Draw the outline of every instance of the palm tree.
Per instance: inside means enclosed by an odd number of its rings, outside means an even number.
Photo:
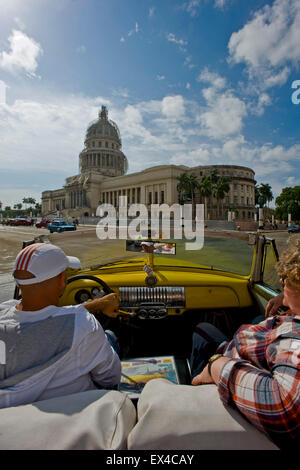
[[[263,184],[263,182],[260,186],[259,190],[261,195],[268,204],[268,208],[271,200],[274,199],[271,186],[268,184]]]
[[[199,188],[199,184],[197,178],[197,176],[193,173],[189,175],[187,173],[183,173],[176,178],[179,182],[177,185],[177,190],[179,193],[179,199],[180,203],[184,202],[186,199],[190,199],[192,204],[192,214],[194,215],[195,211],[194,209],[195,193]]]
[[[210,176],[203,176],[199,185],[200,196],[204,197],[205,211],[205,219],[207,219],[207,200],[210,196],[211,198],[213,188],[212,183]]]
[[[31,206],[35,204],[36,202],[36,200],[34,198],[30,197],[28,198],[28,202]]]
[[[26,204],[30,203],[28,202],[28,198],[26,198],[24,197],[22,201],[23,203],[23,205],[24,203],[26,207],[26,205]],[[26,208],[25,206],[25,210]]]
[[[230,190],[230,186],[226,177],[221,176],[217,181],[213,189],[214,197],[216,197],[217,201],[217,213],[218,217],[220,212],[219,209],[219,203],[221,200],[221,206],[222,204],[221,210],[221,214],[223,217],[223,204],[225,196]]]
[[[183,200],[184,202],[185,195],[188,189],[188,177],[187,173],[182,173],[176,178],[178,181],[177,187],[179,203],[182,204]]]
[[[194,207],[195,192],[198,188],[199,190],[199,184],[197,180],[197,176],[193,173],[188,176],[186,184],[187,184],[187,186],[188,194],[189,194],[191,198],[192,204]]]

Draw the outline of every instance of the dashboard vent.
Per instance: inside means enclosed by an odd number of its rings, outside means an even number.
[[[184,287],[155,287],[151,288],[147,287],[119,287],[119,297],[120,307],[126,308],[139,308],[141,304],[163,304],[169,308],[181,308],[185,307],[185,292]]]

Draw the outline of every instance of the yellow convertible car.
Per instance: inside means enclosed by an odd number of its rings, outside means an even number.
[[[191,350],[193,329],[201,321],[211,322],[231,338],[240,325],[252,322],[263,316],[267,302],[281,290],[274,268],[278,255],[274,240],[260,233],[224,232],[206,232],[202,250],[186,250],[185,240],[142,239],[105,241],[101,246],[115,255],[103,263],[103,256],[93,255],[93,264],[68,273],[67,286],[60,301],[61,305],[74,305],[113,292],[118,294],[121,315],[113,319],[96,315],[104,328],[114,331],[119,340],[122,360],[129,362],[139,357],[138,364],[147,363],[147,374],[154,380],[147,380],[139,399],[133,398],[125,391],[91,391],[8,409],[0,409],[0,448],[67,449],[226,449],[278,449],[271,441],[243,418],[238,411],[224,407],[218,397],[217,387],[210,385],[195,387],[190,386],[189,358]],[[161,363],[157,370],[152,369],[153,358],[166,358],[174,358],[178,375],[177,385],[161,377],[169,365]]]
[[[171,354],[179,358],[187,358],[190,352],[193,327],[202,320],[212,323],[222,330],[230,338],[241,324],[250,323],[258,316],[264,314],[265,305],[269,299],[280,291],[280,285],[273,267],[278,257],[275,242],[262,235],[232,232],[224,235],[215,232],[206,237],[204,246],[200,251],[186,250],[184,240],[155,240],[147,239],[146,243],[153,246],[152,252],[144,252],[144,242],[140,240],[116,241],[124,244],[123,259],[83,269],[76,273],[70,273],[67,287],[61,301],[61,305],[71,305],[84,302],[113,291],[118,294],[120,306],[120,316],[116,319],[97,316],[104,328],[113,330],[119,338],[122,359],[143,356],[160,356],[166,354]]]

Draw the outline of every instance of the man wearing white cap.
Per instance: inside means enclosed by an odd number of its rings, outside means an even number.
[[[35,243],[21,250],[16,259],[13,276],[21,291],[22,296],[21,300],[12,300],[0,304],[0,407],[8,407],[97,388],[113,388],[119,383],[121,369],[119,357],[111,346],[100,324],[91,313],[99,311],[110,317],[117,317],[118,302],[116,294],[111,294],[81,305],[59,307],[59,298],[63,294],[66,284],[66,268],[79,268],[80,262],[77,258],[67,256],[59,247],[44,243]]]

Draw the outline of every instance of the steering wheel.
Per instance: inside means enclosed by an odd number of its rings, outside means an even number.
[[[77,275],[67,279],[67,284],[71,284],[70,283],[75,281],[78,280],[86,279],[91,280],[99,284],[106,295],[111,294],[109,293],[114,293],[112,289],[101,279],[95,276],[89,275]]]
[[[91,280],[99,284],[102,288],[103,292],[107,295],[114,292],[103,280],[98,278],[98,277],[90,275],[77,275],[67,279],[67,285],[75,281],[84,279]],[[109,322],[110,318],[105,315],[106,314],[100,313],[96,313],[98,314],[93,314],[100,322],[102,324],[103,328],[105,328],[105,324]]]

